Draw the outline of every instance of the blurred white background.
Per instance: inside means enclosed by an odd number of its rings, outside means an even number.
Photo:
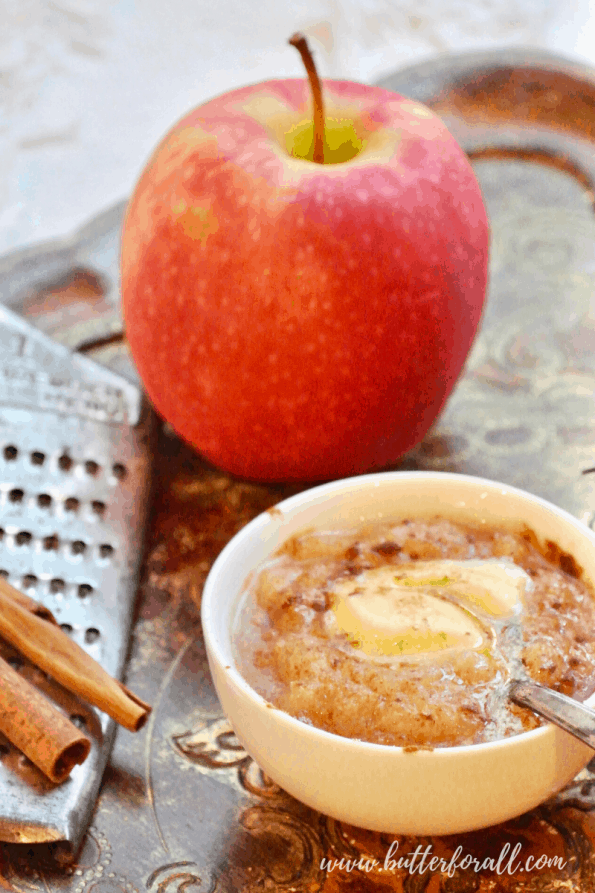
[[[298,54],[286,40],[298,28],[309,34],[322,75],[371,82],[399,68],[444,52],[511,46],[540,47],[595,66],[595,0],[329,0],[243,0],[34,0],[0,0],[0,255],[24,245],[66,235],[98,213],[129,194],[150,152],[167,129],[192,106],[233,87],[273,77],[303,77]]]

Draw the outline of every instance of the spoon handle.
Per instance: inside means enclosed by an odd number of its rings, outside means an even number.
[[[581,703],[567,696],[532,681],[516,680],[509,685],[509,697],[516,703],[532,710],[595,749],[595,711]]]

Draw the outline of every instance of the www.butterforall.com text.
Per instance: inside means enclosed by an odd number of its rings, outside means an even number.
[[[449,859],[433,855],[432,844],[428,845],[424,848],[421,844],[412,852],[396,857],[399,845],[399,841],[392,841],[383,863],[371,856],[361,856],[357,859],[350,858],[332,859],[322,858],[320,868],[329,872],[336,870],[350,872],[356,871],[371,872],[393,872],[405,870],[412,874],[441,873],[451,877],[459,870],[492,871],[499,875],[551,868],[563,870],[567,862],[559,856],[548,857],[544,855],[521,858],[522,844],[517,842],[513,848],[510,843],[505,843],[497,858],[489,857],[478,858],[469,854],[463,854],[463,847],[459,845]]]

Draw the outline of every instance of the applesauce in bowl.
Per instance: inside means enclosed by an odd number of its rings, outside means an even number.
[[[292,497],[250,523],[225,547],[210,572],[203,595],[202,618],[209,665],[222,706],[245,748],[271,778],[304,803],[338,819],[370,829],[403,834],[443,834],[463,832],[500,822],[529,810],[563,787],[590,759],[593,751],[565,732],[507,704],[503,732],[493,725],[494,709],[473,687],[496,683],[496,697],[506,678],[506,660],[501,664],[499,624],[539,614],[528,590],[516,582],[500,606],[486,598],[463,602],[460,575],[457,593],[447,591],[465,561],[482,568],[490,561],[499,568],[516,566],[530,581],[537,564],[563,574],[566,596],[550,605],[563,630],[586,624],[572,615],[579,594],[591,605],[590,581],[595,578],[595,535],[573,516],[535,496],[496,482],[461,475],[430,472],[388,472],[328,483]],[[245,614],[248,594],[259,590],[259,575],[310,538],[320,538],[328,548],[327,532],[368,537],[357,556],[350,543],[341,542],[339,562],[351,563],[330,576],[335,611],[326,604],[304,606],[322,617],[330,610],[326,632],[365,674],[370,667],[397,675],[392,660],[409,663],[411,699],[399,708],[412,719],[402,738],[385,727],[382,740],[363,740],[359,728],[351,738],[346,732],[357,711],[345,711],[346,726],[337,725],[337,709],[328,728],[321,728],[303,711],[299,719],[283,708],[283,683],[269,657],[254,659],[261,650],[263,629]],[[396,571],[401,584],[415,590],[421,579],[425,596],[465,610],[469,624],[452,623],[433,632],[447,632],[447,647],[437,651],[439,661],[457,660],[452,638],[471,633],[473,653],[494,662],[487,674],[480,661],[457,669],[462,702],[438,698],[445,716],[437,716],[433,682],[426,676],[437,658],[417,657],[415,634],[408,638],[409,654],[386,653],[402,638],[403,629],[378,629],[374,599],[361,611],[341,613],[336,606],[352,609],[360,574],[381,575],[373,584],[383,587],[382,575]],[[551,676],[534,678],[582,698],[590,693],[589,648],[579,637],[560,660],[539,651],[548,635],[537,626],[525,660]],[[411,545],[435,519],[449,525],[451,539],[475,539],[475,554],[436,553],[438,534],[423,557]],[[385,706],[377,700],[375,729],[380,729],[393,704],[387,687]],[[323,636],[307,649],[313,658],[325,661]],[[461,738],[456,715],[464,705],[472,707]],[[525,568],[510,558],[518,546],[531,557]],[[497,554],[486,554],[486,544],[499,531]],[[437,562],[416,578],[416,563]],[[256,608],[265,613],[273,641],[277,635],[265,606]],[[338,701],[341,674],[327,700]],[[333,549],[326,549],[324,560],[335,560]],[[362,637],[362,617],[370,626]],[[264,677],[270,687],[258,690]],[[310,677],[317,676],[310,661]]]
[[[443,517],[395,519],[366,525],[352,531],[311,531],[290,538],[266,564],[246,592],[233,633],[237,663],[245,679],[267,700],[300,720],[334,733],[371,742],[409,747],[439,747],[492,741],[538,727],[540,721],[533,712],[510,702],[506,683],[519,673],[582,701],[595,691],[595,593],[583,579],[571,555],[561,552],[551,540],[541,545],[532,530],[466,524]]]

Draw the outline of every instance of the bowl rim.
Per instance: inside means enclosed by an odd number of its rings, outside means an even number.
[[[537,728],[496,740],[471,744],[426,748],[422,746],[409,751],[405,746],[381,744],[343,736],[311,725],[272,705],[249,684],[237,668],[235,661],[227,664],[211,625],[217,578],[223,571],[230,556],[240,544],[254,535],[275,517],[271,509],[286,513],[320,496],[331,494],[336,490],[377,486],[386,481],[401,479],[423,479],[498,488],[502,495],[510,495],[529,500],[544,509],[552,510],[595,545],[595,533],[575,516],[545,499],[515,486],[483,477],[453,472],[414,470],[400,471],[396,470],[359,475],[326,482],[299,492],[283,500],[256,516],[235,534],[218,555],[210,570],[204,585],[201,604],[201,621],[207,654],[213,657],[236,688],[260,710],[265,709],[290,730],[318,741],[372,755],[404,754],[408,757],[416,755],[424,759],[457,757],[462,754],[477,754],[516,747],[550,737],[557,731],[561,731],[554,723],[547,722]],[[582,703],[595,708],[595,692]]]

